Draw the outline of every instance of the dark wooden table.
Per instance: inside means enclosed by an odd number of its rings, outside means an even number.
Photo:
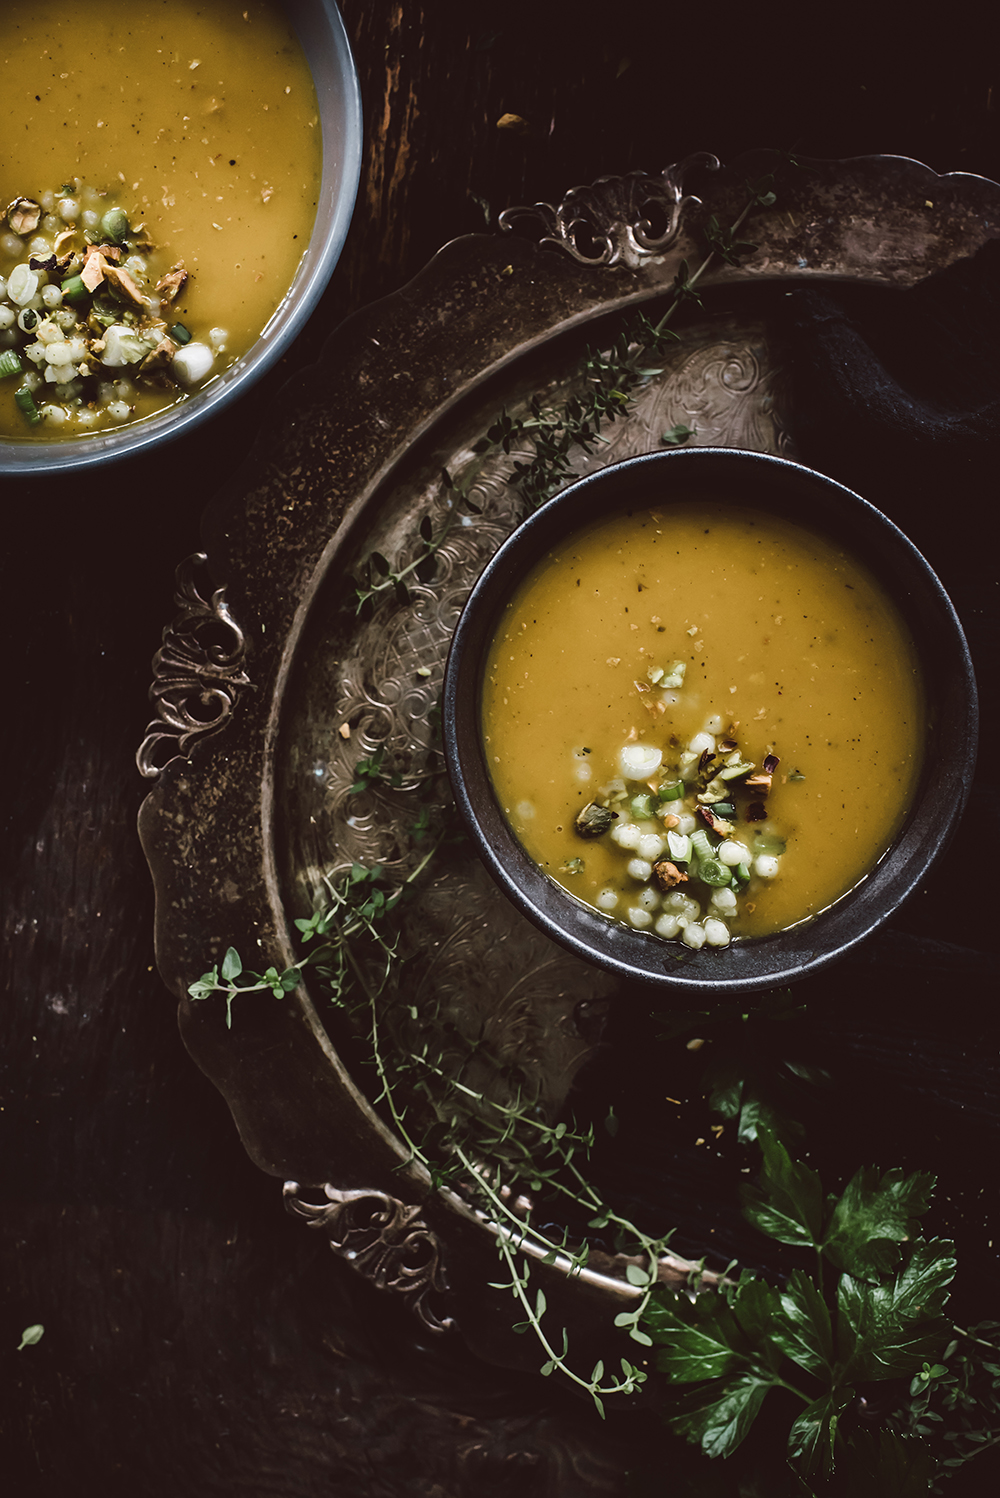
[[[602,1425],[556,1388],[478,1365],[456,1345],[425,1345],[417,1328],[284,1215],[274,1183],[248,1163],[222,1100],[189,1060],[178,1039],[173,1004],[153,968],[151,886],[134,832],[144,791],[132,759],[146,721],[150,658],[171,612],[173,565],[199,546],[199,515],[271,408],[283,379],[313,358],[342,316],[404,283],[448,238],[493,226],[503,206],[559,197],[569,186],[639,166],[653,170],[698,149],[729,159],[751,145],[773,145],[824,158],[883,152],[913,156],[936,168],[1000,176],[997,57],[953,15],[930,36],[900,35],[893,21],[853,27],[839,11],[829,33],[794,31],[776,11],[619,7],[598,13],[541,0],[471,6],[452,0],[346,0],[342,7],[360,71],[366,127],[365,166],[351,238],[320,310],[280,369],[208,433],[112,474],[3,488],[3,554],[7,710],[4,728],[2,1107],[3,1228],[0,1315],[0,1472],[17,1494],[326,1494],[465,1498],[626,1492],[630,1467],[655,1465],[659,1435],[637,1415]],[[22,1328],[44,1322],[43,1341],[17,1354]]]

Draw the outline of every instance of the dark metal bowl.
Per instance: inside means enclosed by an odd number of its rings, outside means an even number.
[[[969,649],[952,604],[932,569],[906,536],[876,508],[832,479],[787,460],[734,449],[693,448],[639,456],[581,479],[539,509],[500,548],[474,587],[455,632],[444,683],[443,726],[447,764],[455,797],[485,866],[509,898],[548,935],[581,956],[625,978],[685,992],[710,990],[720,997],[795,982],[845,954],[884,923],[921,882],[955,830],[968,794],[976,755],[977,696]],[[929,728],[923,774],[904,826],[886,854],[859,886],[814,919],[767,938],[735,940],[728,948],[692,951],[614,921],[583,904],[540,870],[518,842],[495,797],[481,741],[480,700],[484,665],[504,604],[545,551],[594,521],[631,505],[668,504],[671,496],[719,498],[720,492],[741,503],[808,526],[861,558],[897,606],[911,631],[924,672]]]

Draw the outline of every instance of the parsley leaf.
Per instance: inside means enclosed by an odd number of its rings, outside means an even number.
[[[898,1168],[881,1173],[875,1168],[862,1168],[851,1179],[835,1207],[823,1243],[823,1252],[838,1268],[867,1279],[894,1272],[900,1262],[899,1244],[915,1236],[920,1215],[928,1209],[935,1176],[919,1173],[907,1176]]]
[[[824,1475],[830,1475],[834,1465],[834,1448],[840,1416],[854,1398],[855,1392],[852,1387],[838,1389],[821,1397],[808,1405],[794,1422],[790,1430],[787,1449],[789,1461],[795,1462],[803,1473],[810,1475],[822,1468]]]
[[[786,1355],[804,1369],[828,1382],[832,1375],[834,1348],[830,1311],[815,1282],[800,1270],[796,1268],[790,1275],[785,1289],[780,1295],[780,1313],[772,1333],[776,1343]]]
[[[741,1191],[745,1216],[758,1229],[778,1241],[791,1244],[818,1247],[822,1240],[823,1210],[822,1186],[818,1174],[799,1162],[793,1162],[786,1148],[763,1127],[758,1127],[757,1134],[764,1158],[764,1166],[758,1185],[745,1185]]]
[[[758,1413],[773,1380],[753,1369],[747,1369],[728,1378],[705,1384],[684,1394],[667,1416],[667,1425],[675,1432],[699,1444],[708,1457],[727,1457],[742,1443]]]
[[[949,1329],[941,1314],[956,1267],[952,1243],[946,1240],[916,1241],[897,1277],[887,1283],[873,1284],[842,1274],[837,1291],[838,1319],[838,1355],[844,1362],[843,1378],[878,1380],[916,1374],[926,1360],[934,1360],[948,1340]]]

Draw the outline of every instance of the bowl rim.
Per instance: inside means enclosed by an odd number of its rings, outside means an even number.
[[[323,159],[313,232],[289,286],[250,350],[189,401],[129,426],[74,439],[37,442],[29,438],[0,441],[0,476],[33,478],[137,457],[155,446],[192,432],[251,388],[288,349],[318,305],[344,247],[352,217],[361,175],[363,131],[360,85],[347,33],[335,0],[279,0],[304,50],[316,90],[323,141]]]
[[[970,652],[954,607],[933,569],[901,529],[873,505],[835,479],[787,458],[736,448],[697,447],[641,454],[579,478],[531,514],[498,549],[474,586],[457,625],[446,667],[442,701],[442,728],[446,763],[456,803],[482,862],[506,896],[547,935],[581,957],[625,979],[690,998],[693,992],[720,997],[759,991],[801,980],[849,952],[881,926],[915,890],[955,831],[969,794],[976,754],[978,699]],[[843,896],[816,916],[772,936],[736,941],[724,949],[691,953],[595,911],[542,872],[517,841],[496,800],[482,748],[479,707],[485,651],[506,599],[547,547],[626,502],[631,489],[647,488],[652,482],[715,483],[728,472],[728,478],[768,489],[771,505],[756,495],[747,506],[771,508],[804,527],[843,540],[853,532],[866,540],[877,555],[847,539],[847,544],[892,598],[911,631],[924,674],[930,725],[921,776],[904,824],[877,864]],[[788,502],[794,495],[811,500],[808,515],[788,513]],[[934,820],[929,817],[929,795],[944,808]],[[931,668],[941,658],[951,666],[944,676]],[[575,516],[568,531],[563,518],[571,511]],[[834,933],[833,944],[815,941]]]

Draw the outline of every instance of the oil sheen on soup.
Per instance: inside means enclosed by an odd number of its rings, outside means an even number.
[[[48,0],[44,4],[4,7],[0,22],[0,126],[5,144],[0,161],[0,210],[19,195],[67,197],[60,189],[75,183],[100,196],[98,208],[119,204],[152,244],[149,273],[155,278],[182,259],[190,278],[163,318],[207,342],[215,355],[207,379],[214,378],[254,344],[288,290],[312,230],[322,166],[321,128],[311,75],[299,42],[280,6],[267,0],[88,0],[85,4]],[[12,396],[16,380],[0,381],[0,437],[83,436],[73,422],[56,428],[45,421],[29,434]],[[143,388],[141,381],[130,394],[128,422],[187,398],[184,387]],[[32,236],[28,233],[19,252],[6,224],[0,252],[0,277],[27,256]]]
[[[611,918],[693,946],[773,933],[819,914],[863,878],[889,846],[903,821],[919,776],[926,727],[923,689],[912,643],[899,614],[864,567],[829,542],[792,523],[723,502],[637,510],[597,523],[542,559],[504,611],[485,671],[482,710],[484,747],[499,803],[525,849],[552,878]]]

